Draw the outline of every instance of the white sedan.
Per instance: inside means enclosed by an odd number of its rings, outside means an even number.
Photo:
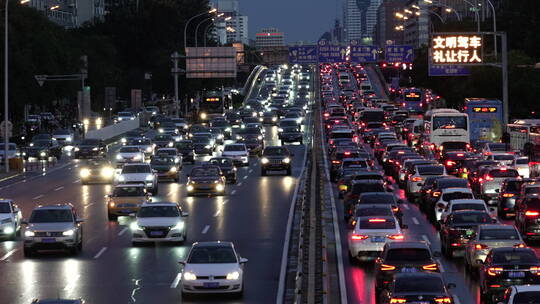
[[[181,287],[182,297],[187,294],[204,293],[232,293],[241,296],[244,288],[243,273],[243,269],[247,259],[239,257],[232,242],[225,242],[218,241],[214,242],[197,242],[192,245],[186,260],[179,262],[183,265]]]
[[[145,242],[185,242],[187,235],[187,231],[185,219],[189,214],[181,210],[177,203],[169,202],[163,202],[155,203],[149,202],[143,204],[136,215],[136,219],[130,226],[132,233],[132,242],[134,245]]]
[[[351,261],[371,259],[374,259],[381,254],[387,242],[396,241],[402,241],[404,238],[397,219],[393,216],[362,216],[357,218],[354,229],[349,232],[348,238],[349,256]],[[404,224],[403,228],[407,228]]]
[[[234,144],[229,144],[225,145],[224,149],[221,156],[231,158],[236,165],[248,166],[249,164],[249,152],[245,144],[241,143],[238,143]]]
[[[0,201],[0,237],[6,237],[14,241],[16,234],[20,232],[22,215],[19,209],[12,200],[4,199]]]

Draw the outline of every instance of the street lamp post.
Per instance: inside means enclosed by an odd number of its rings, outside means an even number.
[[[205,12],[195,15],[186,21],[184,29],[184,47],[187,47],[187,29],[189,24],[192,20],[196,18],[207,14],[211,14],[217,12],[217,9],[214,8],[209,11]]]
[[[199,27],[205,22],[209,20],[213,21],[211,22],[212,24],[215,19],[214,17],[209,17],[202,20],[202,21],[197,24],[195,31],[195,47],[198,47],[198,35]],[[223,16],[225,14],[221,13],[216,16],[218,18],[219,18]],[[229,20],[231,18],[229,17],[228,17]],[[226,19],[227,21],[227,17]]]
[[[7,173],[9,172],[8,149],[8,143],[9,141],[8,134],[9,136],[8,119],[8,61],[8,8],[9,0],[5,0],[5,18],[4,22],[5,32],[4,59],[5,63],[4,70],[4,135],[4,158],[5,172]]]
[[[497,32],[496,19],[496,12],[493,3],[490,1],[492,0],[487,0],[487,1],[491,8],[493,17],[493,27],[494,37],[493,35],[494,41],[494,50],[495,58],[497,58],[497,36],[495,33]]]

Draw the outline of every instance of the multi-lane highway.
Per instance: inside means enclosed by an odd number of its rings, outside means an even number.
[[[305,145],[292,144],[287,146],[293,154],[291,176],[272,175],[261,177],[258,157],[251,157],[249,167],[238,167],[238,184],[227,185],[226,195],[214,197],[187,197],[185,184],[192,165],[184,165],[179,183],[160,183],[159,195],[153,196],[153,201],[177,201],[189,215],[187,222],[188,240],[181,245],[160,244],[138,247],[132,247],[129,226],[132,218],[120,217],[118,221],[108,221],[105,195],[111,192],[111,185],[81,185],[77,160],[67,160],[52,169],[41,174],[28,174],[0,183],[0,197],[11,198],[19,205],[25,218],[29,216],[33,208],[39,204],[72,203],[83,219],[83,251],[79,256],[73,256],[56,252],[47,252],[32,258],[24,258],[21,239],[14,241],[4,241],[0,243],[0,267],[3,278],[0,287],[0,303],[30,303],[33,298],[83,298],[89,303],[169,303],[190,302],[239,303],[275,303],[279,280],[284,237],[290,206],[297,180],[305,160]],[[197,297],[184,302],[181,298],[179,284],[181,279],[179,261],[185,259],[188,250],[193,242],[215,240],[233,241],[240,255],[250,260],[245,269],[245,291],[242,299],[219,296]],[[267,126],[264,140],[266,145],[279,145],[276,126]],[[312,133],[309,113],[303,143],[308,143]],[[111,160],[119,144],[112,144],[109,150]],[[205,160],[200,156],[197,163]]]

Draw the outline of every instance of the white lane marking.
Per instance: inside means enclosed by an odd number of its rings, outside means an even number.
[[[181,273],[178,273],[173,281],[170,286],[170,288],[174,289],[177,288],[178,285],[181,279]]]
[[[240,186],[244,183],[240,182],[236,185],[239,186]]]
[[[6,260],[18,250],[19,249],[12,249],[3,256],[0,259],[0,261],[4,261]]]
[[[203,229],[201,233],[204,234],[206,234],[208,231],[210,227],[209,225],[206,225]]]
[[[278,290],[276,300],[276,304],[281,304],[283,303],[285,288],[285,280],[287,264],[288,254],[288,250],[291,236],[293,216],[294,216],[295,204],[298,194],[299,190],[300,180],[305,170],[306,166],[307,150],[307,146],[304,152],[304,156],[300,173],[299,178],[296,179],[296,183],[292,199],[290,205],[287,223],[287,227],[285,231],[284,243],[283,248],[281,262],[281,266],[279,280]],[[345,301],[340,302],[343,304],[347,304],[347,299],[345,296]],[[338,237],[337,242],[338,247],[341,243]],[[308,116],[311,124],[312,115]],[[334,221],[337,216],[333,210],[334,214]],[[344,291],[344,285],[339,287],[343,289],[342,294]],[[338,258],[338,261],[341,261],[341,258]],[[338,235],[339,238],[339,229],[338,230]]]
[[[216,217],[220,215],[221,211],[219,208],[214,215],[214,217]]]
[[[73,277],[69,278],[69,283],[65,286],[64,291],[72,291],[76,286],[77,282],[80,277],[80,274],[78,274]]]
[[[104,247],[92,258],[97,259],[107,250],[107,247]]]
[[[96,203],[92,203],[85,205],[84,208],[87,208],[95,204]]]
[[[253,169],[249,169],[248,172],[251,173],[253,172]]]
[[[171,190],[167,195],[168,196],[172,196],[174,193],[175,192]]]
[[[249,177],[247,175],[242,178],[245,180]]]
[[[414,224],[419,225],[419,222],[417,218],[416,217],[412,217],[412,220]]]
[[[64,189],[64,186],[61,186],[57,188],[53,190],[55,191],[58,191]]]
[[[404,209],[409,210],[410,210],[410,208],[408,204],[403,204]]]
[[[78,179],[72,182],[73,183],[75,184],[80,182],[80,179]]]
[[[122,236],[128,229],[128,227],[124,227],[118,234],[118,236]]]
[[[236,193],[236,189],[235,189],[231,191],[231,195],[234,195]]]
[[[431,243],[427,235],[423,234],[425,235],[422,235],[422,238],[425,242],[426,240],[426,243],[430,245]]]
[[[44,197],[44,195],[42,194],[40,195],[39,195],[35,197],[31,198],[34,200],[36,200]]]

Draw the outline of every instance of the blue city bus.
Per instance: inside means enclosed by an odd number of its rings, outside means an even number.
[[[464,111],[468,114],[470,122],[470,138],[472,143],[481,140],[497,142],[500,141],[503,130],[504,112],[502,103],[500,100],[480,98],[466,98],[464,104]]]
[[[423,106],[424,94],[422,90],[417,88],[404,88],[401,98],[401,105],[403,109],[408,111],[411,113],[423,113]]]

